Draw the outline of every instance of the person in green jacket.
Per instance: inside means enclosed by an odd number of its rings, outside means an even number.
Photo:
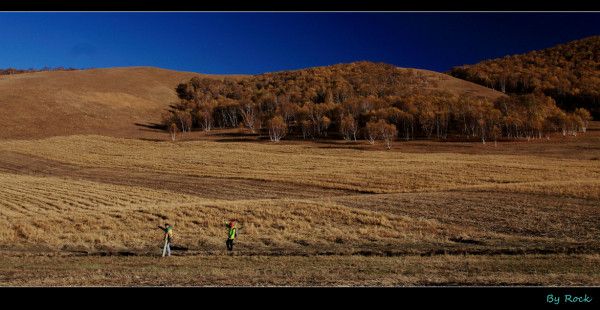
[[[168,223],[166,223],[164,227],[160,226],[157,226],[164,232],[165,244],[163,250],[163,258],[167,253],[169,257],[170,255],[171,257],[171,246],[173,239],[173,226]]]
[[[237,225],[237,220],[231,220],[228,222],[226,221],[224,222],[226,225],[228,233],[228,237],[226,241],[227,251],[232,251],[233,250],[234,240],[237,235],[237,230],[236,223]]]

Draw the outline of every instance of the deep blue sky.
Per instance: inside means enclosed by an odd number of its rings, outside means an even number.
[[[14,67],[23,69],[61,66],[78,68],[128,66],[155,66],[169,69],[218,74],[239,73],[252,74],[363,60],[387,62],[399,66],[445,71],[455,66],[551,46],[592,35],[600,35],[600,13],[321,13],[0,13],[0,68]]]

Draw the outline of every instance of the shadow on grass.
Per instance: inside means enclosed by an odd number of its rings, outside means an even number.
[[[145,123],[147,124],[139,123],[134,123],[135,126],[145,128],[139,130],[158,132],[163,132],[167,129],[166,128],[164,125],[155,123]]]

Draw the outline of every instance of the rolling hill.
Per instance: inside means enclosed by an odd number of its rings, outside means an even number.
[[[116,68],[67,71],[39,72],[0,76],[0,125],[3,129],[0,133],[2,139],[22,139],[79,134],[96,134],[119,137],[145,137],[151,134],[150,130],[142,125],[148,125],[159,122],[161,113],[169,104],[178,100],[175,88],[178,84],[196,76],[219,79],[227,78],[237,80],[251,77],[239,75],[206,75],[189,72],[181,72],[150,67],[124,67]],[[487,97],[491,99],[497,98],[501,93],[476,84],[435,72],[415,69],[411,69],[424,79],[431,82],[426,86],[434,90],[442,90],[453,93]],[[410,69],[397,69],[401,71]]]
[[[146,124],[157,120],[161,110],[171,101],[177,100],[174,88],[179,82],[198,75],[197,73],[175,71],[149,67],[129,67],[123,68],[98,69],[71,71],[40,72],[0,76],[0,124],[4,130],[0,134],[0,138],[38,138],[52,136],[78,134],[100,134],[121,137],[138,136],[141,128],[136,123]],[[219,76],[204,75],[210,78],[219,78]]]
[[[507,56],[501,58],[488,60],[472,65],[466,65],[453,68],[450,73],[453,76],[510,93],[522,94],[540,91],[553,98],[559,107],[568,110],[573,110],[577,107],[582,107],[591,111],[595,118],[600,117],[600,36],[593,36],[541,50],[532,51],[524,54]]]

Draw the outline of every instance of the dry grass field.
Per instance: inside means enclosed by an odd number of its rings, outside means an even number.
[[[226,142],[210,139],[170,142],[88,135],[0,141],[0,251],[3,263],[0,269],[1,285],[227,285],[232,273],[236,273],[236,285],[430,285],[453,284],[600,285],[600,212],[600,150],[598,124],[594,123],[588,134],[567,138],[470,146],[469,152],[458,143],[424,142],[397,142],[392,152],[366,143],[316,143],[282,142],[278,144],[256,141]],[[160,260],[161,232],[155,227],[168,221],[175,225],[175,256]],[[233,255],[225,253],[223,219],[240,218],[242,227]]]

